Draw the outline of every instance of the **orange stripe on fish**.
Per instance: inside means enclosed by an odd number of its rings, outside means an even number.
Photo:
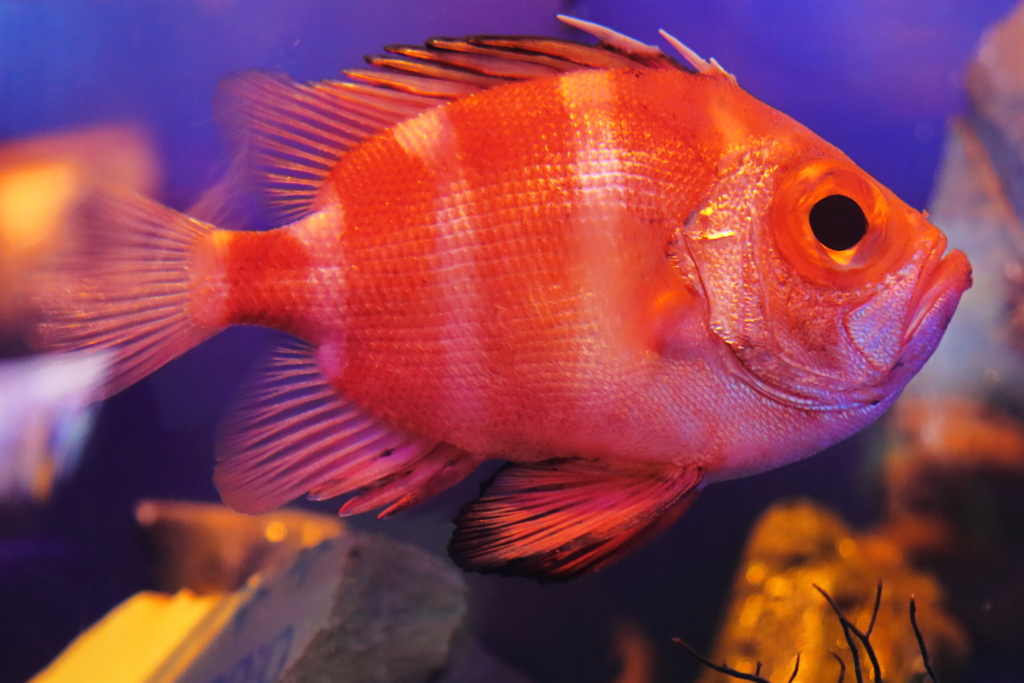
[[[755,473],[807,456],[853,433],[882,413],[932,353],[970,280],[970,264],[934,226],[812,132],[741,90],[734,77],[663,33],[691,69],[656,48],[585,21],[562,19],[600,38],[597,46],[546,38],[491,36],[432,40],[424,47],[396,46],[340,81],[300,84],[262,73],[232,77],[223,86],[217,109],[270,203],[289,224],[265,233],[227,233],[138,197],[98,197],[78,216],[82,242],[59,264],[38,299],[49,317],[40,332],[48,348],[108,350],[114,361],[110,393],[140,378],[231,323],[256,323],[282,329],[305,342],[279,352],[227,418],[214,479],[225,501],[244,512],[264,512],[303,494],[316,498],[348,495],[340,514],[402,510],[458,482],[489,457],[509,461],[459,515],[450,553],[466,569],[569,579],[616,561],[674,521],[708,482]]]

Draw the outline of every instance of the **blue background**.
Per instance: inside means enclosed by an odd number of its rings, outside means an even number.
[[[127,122],[144,124],[158,145],[165,177],[160,199],[183,210],[219,177],[228,157],[210,107],[218,81],[233,71],[256,68],[284,72],[299,81],[334,77],[341,68],[362,66],[362,56],[390,43],[419,43],[429,36],[479,33],[534,34],[582,38],[554,20],[556,11],[588,18],[650,43],[664,27],[705,57],[716,57],[753,94],[792,116],[835,144],[914,207],[925,207],[938,165],[947,117],[966,108],[961,72],[985,26],[1007,13],[1011,0],[799,0],[583,1],[379,0],[372,2],[304,0],[0,1],[0,141],[95,123]],[[147,585],[146,555],[131,512],[139,497],[217,498],[211,479],[215,424],[239,381],[272,333],[239,328],[223,334],[106,403],[80,470],[47,507],[0,512],[0,681],[21,681],[50,660],[68,640],[122,599]],[[473,629],[489,648],[540,682],[613,680],[616,668],[609,637],[624,618],[638,622],[658,645],[658,681],[690,680],[696,667],[668,642],[675,635],[707,650],[748,526],[778,496],[810,495],[837,508],[854,523],[867,524],[877,515],[877,488],[861,456],[871,435],[857,437],[817,457],[759,477],[707,488],[690,512],[661,538],[607,571],[569,584],[543,586],[524,580],[469,576],[474,593]],[[408,539],[442,554],[457,505],[474,497],[478,485],[471,480],[436,501],[384,522],[359,517],[355,526]],[[1022,680],[990,670],[984,680]],[[330,512],[335,504],[312,506]]]

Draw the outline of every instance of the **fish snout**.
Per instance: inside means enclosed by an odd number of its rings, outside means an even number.
[[[947,245],[945,236],[933,227],[924,244],[918,246],[926,255],[920,266],[873,296],[869,301],[846,316],[844,323],[849,338],[867,365],[864,369],[877,378],[873,381],[862,378],[869,384],[889,391],[892,387],[901,386],[917,372],[937,346],[956,308],[962,294],[971,284],[971,266],[965,254],[957,249],[943,256]]]
[[[910,313],[903,337],[903,348],[892,374],[892,381],[902,387],[918,372],[936,349],[951,320],[963,294],[972,284],[972,268],[966,254],[958,249],[932,261],[933,266],[923,273],[919,283],[917,297]]]
[[[933,327],[938,326],[940,337],[948,324],[963,293],[972,286],[973,282],[971,265],[965,253],[958,249],[954,249],[944,256],[939,255],[931,260],[921,275],[917,291],[917,295],[903,338],[907,344],[920,334],[926,333]]]

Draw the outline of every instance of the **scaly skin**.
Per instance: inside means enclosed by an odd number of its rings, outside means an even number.
[[[969,276],[965,258],[952,256],[939,284],[919,280],[941,258],[945,243],[939,232],[810,131],[723,80],[667,69],[636,69],[578,72],[491,89],[426,112],[366,141],[341,159],[328,178],[313,216],[271,233],[213,233],[215,257],[207,258],[207,302],[195,304],[210,325],[253,323],[280,328],[318,345],[320,365],[338,391],[390,423],[479,454],[527,461],[575,454],[628,467],[630,462],[698,464],[715,480],[761,471],[812,454],[858,430],[880,414],[932,350]],[[887,237],[885,266],[820,282],[779,248],[777,233],[807,228],[780,223],[775,197],[787,179],[810,161],[826,165],[823,176],[839,167],[883,197]],[[904,359],[905,333],[925,284],[949,291],[920,328],[912,356]],[[860,327],[880,329],[901,342],[867,355],[845,322],[856,310]],[[891,298],[888,305],[869,310],[874,297]]]

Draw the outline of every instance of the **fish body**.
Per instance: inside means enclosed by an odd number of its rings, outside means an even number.
[[[645,114],[645,108],[676,111],[683,101],[712,99],[718,89],[680,71],[600,71],[581,71],[492,90],[426,112],[352,149],[330,174],[319,213],[274,233],[215,233],[208,238],[217,261],[210,298],[219,302],[207,315],[210,327],[242,322],[278,326],[319,347],[318,361],[336,389],[394,423],[479,453],[545,458],[586,452],[604,457],[665,461],[715,456],[704,437],[710,411],[725,408],[728,398],[712,407],[686,386],[721,381],[721,368],[707,362],[705,351],[668,360],[656,351],[666,334],[657,326],[675,308],[694,319],[672,342],[709,347],[694,285],[677,274],[676,255],[665,257],[684,222],[713,184],[718,153],[712,121],[684,127],[694,137],[679,144],[679,126]],[[680,442],[693,446],[693,452],[681,452]]]
[[[349,73],[357,84],[296,84],[265,75],[244,76],[225,85],[224,117],[239,125],[271,192],[296,221],[268,233],[227,232],[141,200],[106,200],[84,213],[86,226],[114,219],[130,237],[95,237],[121,258],[123,274],[100,275],[73,255],[63,270],[80,276],[49,291],[47,336],[56,347],[112,347],[122,361],[110,390],[122,387],[229,324],[258,324],[288,331],[306,345],[283,351],[228,421],[215,480],[227,502],[244,511],[261,513],[306,492],[319,499],[356,491],[341,512],[402,509],[457,482],[488,457],[509,460],[478,501],[462,509],[451,549],[459,564],[475,569],[564,578],[605,566],[681,515],[703,483],[759,472],[811,454],[853,433],[878,416],[931,354],[970,279],[969,264],[934,227],[814,133],[744,92],[719,66],[683,52],[697,72],[684,69],[656,49],[598,27],[575,22],[602,37],[597,47],[550,40],[501,38],[431,42],[428,49],[394,48],[406,60],[381,59],[400,75]],[[122,318],[111,325],[112,300]]]

